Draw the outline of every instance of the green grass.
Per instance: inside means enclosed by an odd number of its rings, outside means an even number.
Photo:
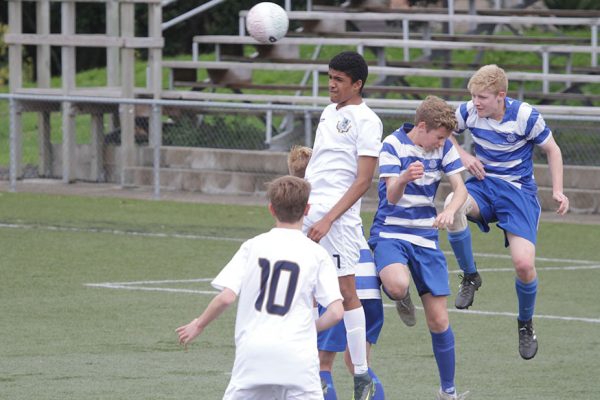
[[[185,352],[177,344],[174,329],[199,314],[211,299],[211,295],[139,290],[122,290],[85,286],[89,283],[179,280],[214,277],[242,243],[233,239],[245,239],[270,228],[272,221],[265,207],[196,204],[25,194],[0,193],[0,316],[0,397],[13,400],[46,399],[221,399],[230,375],[234,354],[233,330],[235,309],[227,311]],[[540,351],[534,360],[525,362],[518,355],[515,317],[501,314],[516,312],[513,275],[509,259],[498,257],[506,254],[498,228],[487,235],[473,233],[476,252],[488,254],[477,259],[485,281],[472,309],[490,314],[450,313],[457,344],[457,384],[460,390],[471,390],[474,399],[595,399],[600,389],[596,374],[600,368],[600,325],[597,292],[600,269],[578,269],[567,271],[560,267],[600,265],[595,245],[600,234],[600,226],[542,223],[539,236],[538,261],[540,288],[536,312],[540,316],[589,318],[589,322],[578,320],[536,318]],[[422,310],[418,311],[416,328],[403,327],[391,307],[385,310],[386,321],[379,342],[373,350],[372,364],[383,382],[388,399],[433,399],[438,377]],[[351,382],[339,356],[334,370],[339,399],[351,398]],[[211,290],[209,282],[149,283],[148,288]],[[452,288],[457,289],[456,273],[451,274]],[[362,217],[368,225],[373,215],[366,212]],[[457,270],[453,258],[448,256],[451,271]],[[443,249],[448,249],[446,238],[440,238]]]

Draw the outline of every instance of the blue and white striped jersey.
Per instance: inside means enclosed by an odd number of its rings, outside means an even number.
[[[410,124],[405,124],[400,128],[385,138],[380,155],[379,166],[380,177],[379,186],[379,204],[370,233],[370,242],[381,238],[401,239],[420,246],[434,249],[438,248],[438,230],[432,227],[437,214],[434,202],[435,195],[443,173],[450,175],[458,173],[464,169],[457,150],[450,140],[446,140],[443,147],[427,152],[422,147],[415,145],[407,135],[414,126]],[[407,184],[402,198],[395,204],[390,204],[387,199],[385,177],[399,177],[414,161],[422,161],[426,172],[423,177]]]
[[[529,104],[507,97],[505,101],[506,110],[503,120],[499,122],[492,118],[480,118],[472,101],[460,105],[456,111],[456,117],[458,121],[458,134],[466,129],[470,129],[473,139],[476,157],[483,163],[487,176],[499,178],[507,181],[525,192],[536,194],[537,188],[533,174],[533,153],[534,145],[543,145],[549,140],[552,134],[539,112]]]

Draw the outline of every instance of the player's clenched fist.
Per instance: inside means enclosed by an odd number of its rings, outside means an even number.
[[[424,173],[424,167],[423,163],[419,161],[414,161],[416,162],[411,163],[402,175],[403,179],[407,182],[409,182],[414,181],[423,177]]]

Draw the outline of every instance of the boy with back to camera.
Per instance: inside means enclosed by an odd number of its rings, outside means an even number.
[[[437,396],[437,400],[464,399],[468,393],[458,394],[455,387],[455,339],[449,320],[446,302],[450,292],[446,259],[439,247],[438,229],[443,229],[453,222],[454,215],[466,198],[467,194],[460,172],[464,170],[457,151],[448,138],[457,126],[454,110],[440,98],[428,96],[416,110],[415,124],[406,124],[384,139],[379,162],[379,204],[370,233],[369,244],[374,252],[375,262],[384,290],[393,301],[406,297],[411,275],[422,301],[440,379],[440,386]],[[443,173],[447,176],[455,196],[438,215],[433,201]]]
[[[311,209],[304,221],[304,230],[309,238],[321,244],[329,253],[335,264],[340,287],[344,300],[344,322],[346,327],[348,347],[354,370],[354,400],[372,400],[375,389],[373,378],[369,375],[366,354],[366,332],[364,311],[356,292],[355,268],[360,256],[360,249],[365,244],[360,213],[361,197],[366,193],[371,184],[381,144],[382,130],[381,119],[362,101],[362,91],[368,75],[368,65],[360,54],[348,51],[339,54],[332,58],[329,64],[329,96],[332,103],[325,108],[321,115],[315,138],[312,155],[308,164],[305,177],[312,186],[310,198]]]
[[[268,188],[269,210],[275,219],[276,227],[245,242],[231,260],[211,283],[214,287],[221,290],[199,317],[177,329],[180,343],[186,346],[239,297],[235,328],[236,355],[230,382],[224,395],[223,400],[322,400],[316,338],[317,332],[331,327],[341,320],[343,313],[342,299],[331,258],[322,247],[305,237],[301,230],[303,217],[309,210],[308,199],[311,187],[304,179],[285,175],[271,182]],[[327,312],[315,321],[313,315],[313,298],[328,306]]]
[[[504,70],[496,65],[486,65],[478,70],[471,78],[468,85],[472,100],[459,106],[456,111],[459,133],[469,128],[474,142],[475,156],[467,153],[452,136],[464,165],[473,176],[466,183],[468,198],[448,227],[448,238],[459,265],[463,272],[462,280],[455,301],[455,307],[465,309],[472,305],[475,293],[483,283],[477,270],[473,255],[470,230],[466,219],[476,222],[482,232],[488,232],[490,223],[495,222],[505,233],[505,246],[509,248],[516,274],[515,285],[518,302],[518,331],[520,356],[527,360],[535,356],[538,349],[537,338],[532,323],[538,283],[535,265],[535,250],[537,231],[541,209],[537,196],[537,187],[533,174],[533,152],[535,145],[546,154],[552,182],[553,198],[558,205],[556,213],[563,216],[569,209],[569,200],[563,193],[563,165],[561,152],[544,120],[537,110],[526,103],[507,97],[508,80]],[[451,193],[446,201],[451,201]]]
[[[366,338],[366,355],[369,366],[368,372],[375,384],[375,391],[373,400],[385,400],[385,395],[382,383],[370,366],[371,347],[376,344],[384,322],[383,306],[380,288],[381,283],[378,279],[372,254],[368,247],[360,248],[360,256],[356,266],[355,277],[357,294],[365,312]],[[337,325],[318,333],[318,345],[320,365],[320,374],[324,400],[338,400],[332,374],[336,353],[344,352],[344,360],[349,371],[354,374],[353,367],[347,345],[345,324],[341,320]],[[312,153],[312,149],[304,146],[293,146],[288,155],[288,170],[291,175],[304,178],[307,165]],[[320,306],[315,314],[323,313],[327,308]]]

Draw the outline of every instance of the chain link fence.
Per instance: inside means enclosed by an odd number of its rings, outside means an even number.
[[[242,173],[260,173],[263,166],[265,175],[285,173],[285,164],[280,161],[274,167],[259,159],[261,154],[276,154],[283,160],[282,154],[295,144],[312,145],[315,130],[323,107],[315,105],[299,105],[136,100],[126,101],[119,99],[110,100],[57,97],[21,97],[10,102],[11,95],[3,95],[0,100],[0,179],[10,180],[11,160],[15,166],[15,179],[28,178],[43,178],[64,179],[65,159],[71,157],[74,170],[69,181],[113,182],[128,185],[140,184],[169,186],[167,177],[161,178],[159,169],[224,170],[236,169]],[[599,116],[544,115],[562,151],[565,165],[598,166],[597,156],[600,152]],[[384,124],[384,135],[391,133],[405,122],[411,122],[415,113],[408,109],[376,109]],[[121,115],[126,109],[133,114],[133,162],[125,166],[123,162]],[[207,163],[208,148],[230,160],[223,164]],[[160,138],[153,139],[151,130],[154,109],[159,111]],[[66,146],[63,137],[65,124],[73,124],[73,143]],[[535,151],[535,162],[543,164],[547,161],[541,152]],[[72,118],[65,118],[64,108],[66,99],[72,107],[69,112]],[[245,162],[232,160],[241,159],[243,154],[255,160]],[[15,116],[20,116],[20,129],[14,125]],[[11,131],[20,130],[19,137],[11,137]],[[225,150],[235,150],[237,153],[218,153]],[[146,178],[137,179],[141,174]],[[11,159],[11,149],[15,158]]]

